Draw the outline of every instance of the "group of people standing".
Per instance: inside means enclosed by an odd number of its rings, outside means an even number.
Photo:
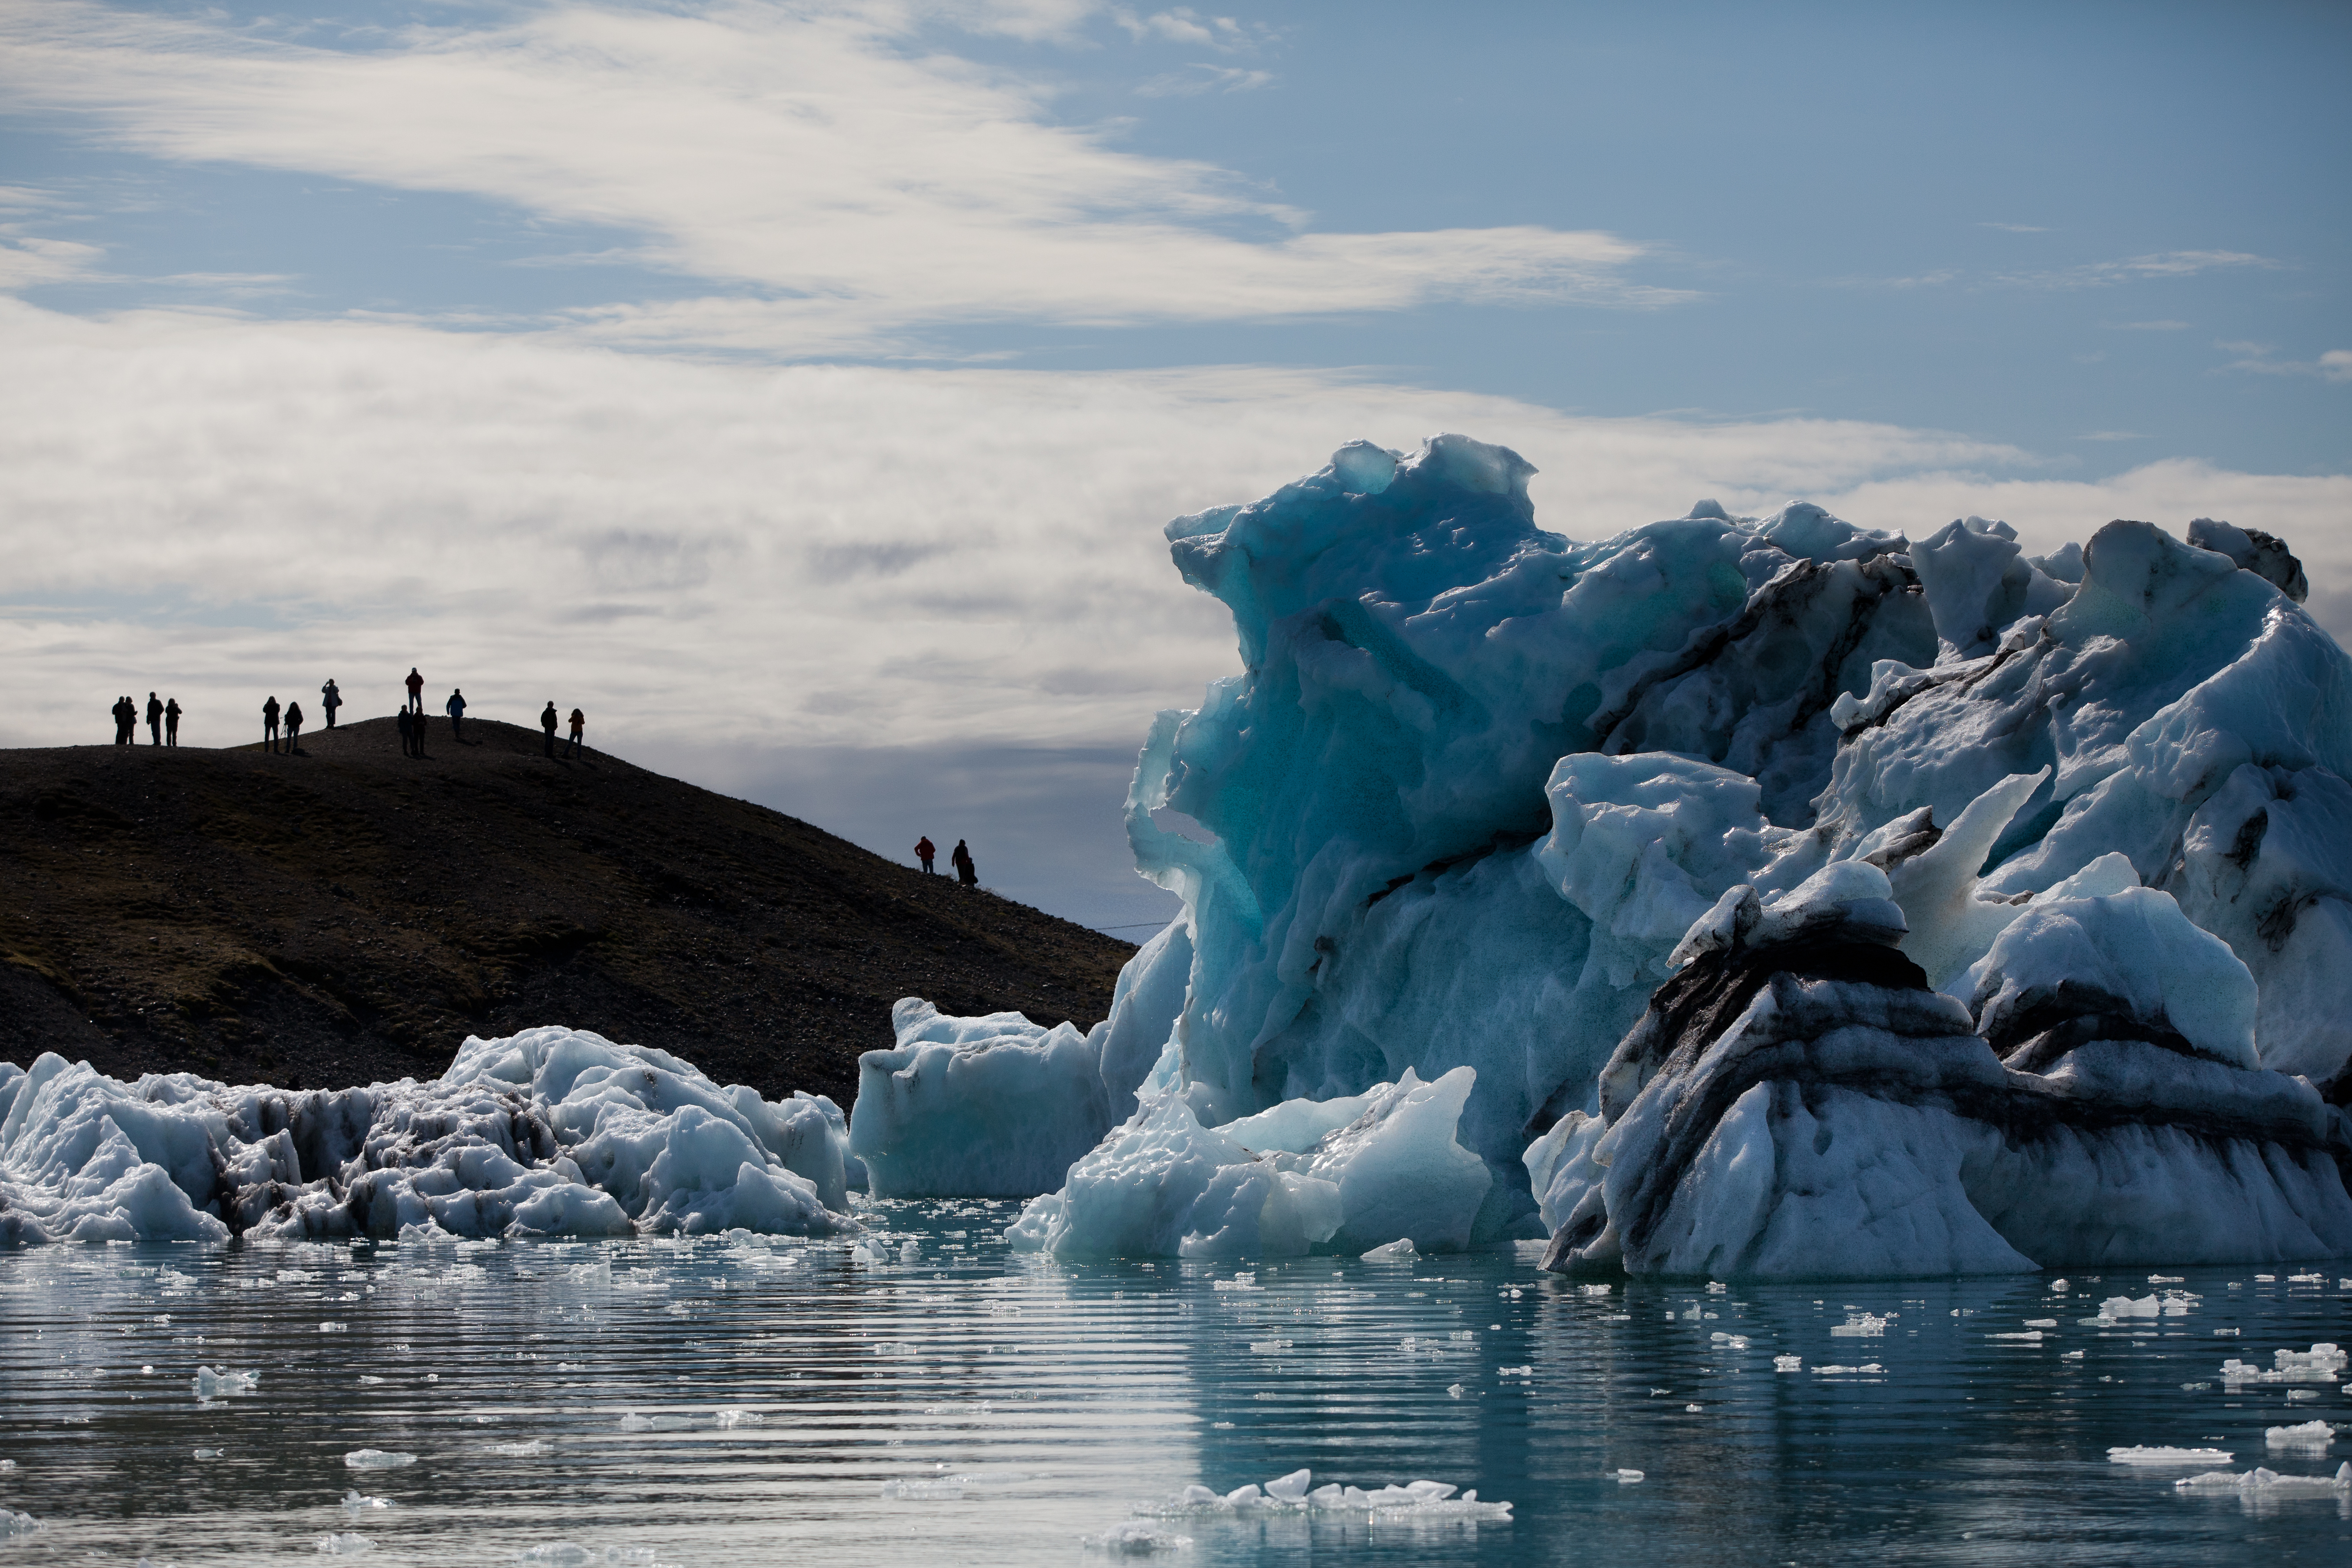
[[[299,701],[281,704],[272,693],[261,707],[266,751],[296,754],[306,717]],[[404,681],[406,696],[395,720],[404,755],[424,758],[427,722],[422,694],[425,679],[413,666]],[[183,709],[175,699],[163,700],[151,691],[143,712],[155,745],[175,746]],[[132,745],[142,713],[140,703],[125,694],[113,705],[116,745]],[[464,744],[462,725],[467,704],[461,689],[454,689],[442,707],[448,718],[453,740]],[[343,702],[337,682],[331,678],[320,689],[320,705],[329,730],[337,728],[337,714]],[[557,756],[556,732],[562,721],[551,698],[540,716],[548,757]],[[562,754],[572,758],[583,753],[584,712],[575,706],[569,714],[569,739]]]
[[[145,709],[145,716],[151,731],[151,745],[176,747],[179,721],[183,711],[175,698],[165,701],[151,691]],[[120,697],[111,711],[116,722],[115,742],[118,746],[134,744],[136,728],[141,716],[140,705],[128,694]]]
[[[961,885],[968,888],[978,886],[976,866],[966,841],[960,838],[950,856],[950,863],[955,869]],[[936,847],[926,835],[919,839],[914,850],[925,874],[935,874]]]

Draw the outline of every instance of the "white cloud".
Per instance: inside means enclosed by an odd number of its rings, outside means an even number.
[[[1276,78],[1267,70],[1195,63],[1182,71],[1166,73],[1145,81],[1133,89],[1140,97],[1202,96],[1213,93],[1223,95],[1253,90],[1270,85]]]
[[[45,285],[90,279],[100,276],[99,264],[104,254],[100,247],[82,243],[34,237],[11,237],[0,228],[0,294]]]
[[[1937,287],[1953,284],[2058,289],[2107,287],[2146,279],[2184,277],[2219,269],[2277,268],[2281,263],[2254,254],[2221,251],[2173,251],[2031,272],[1979,274],[1950,267],[1912,276],[1884,278],[1850,278],[1834,280],[1843,285],[1905,289]],[[2186,324],[2153,322],[2136,325],[2159,329]]]
[[[168,673],[210,719],[254,706],[266,688],[338,675],[366,709],[412,661],[463,685],[490,716],[532,711],[551,689],[595,693],[599,719],[641,735],[836,746],[1129,744],[1156,707],[1190,702],[1233,658],[1223,615],[1169,570],[1159,526],[1170,516],[1267,492],[1358,436],[1402,447],[1445,427],[1516,446],[1544,470],[1534,489],[1544,524],[1588,539],[1684,510],[1705,494],[1752,511],[1807,495],[1867,522],[1922,531],[1970,510],[2007,518],[2052,545],[2126,514],[2173,526],[2210,514],[2286,534],[2323,574],[2352,566],[2342,540],[2313,530],[2352,512],[2352,479],[2245,476],[2174,461],[2096,482],[2035,478],[2027,454],[1958,437],[1851,421],[1781,419],[1733,423],[1574,417],[1510,399],[1388,384],[1342,374],[1234,367],[1096,375],[705,363],[393,324],[261,322],[178,313],[86,321],[0,302],[14,374],[0,384],[0,551],[10,563],[0,738],[49,743],[86,732],[128,678],[143,692]]]
[[[2235,357],[2223,368],[2257,374],[2296,376],[2314,376],[2331,382],[2352,381],[2352,350],[2328,350],[2313,361],[2284,361],[2274,358],[2275,345],[2257,342],[2221,341],[2214,346]]]
[[[623,11],[574,3],[404,33],[374,48],[347,51],[269,40],[201,20],[116,10],[75,0],[0,0],[0,88],[12,106],[161,159],[296,170],[398,188],[461,193],[515,204],[550,220],[630,231],[643,263],[709,280],[721,298],[590,312],[588,328],[615,341],[718,342],[787,353],[896,349],[925,324],[1008,319],[1090,325],[1247,319],[1403,309],[1440,299],[1654,306],[1689,297],[1629,278],[1644,247],[1612,235],[1529,226],[1378,234],[1303,233],[1308,219],[1214,165],[1116,151],[1102,134],[1053,123],[1040,88],[916,46],[919,12],[894,6],[716,3],[681,10]],[[1042,28],[1065,12],[1047,6],[990,13]],[[1226,37],[1223,22],[1168,12],[1172,21]]]

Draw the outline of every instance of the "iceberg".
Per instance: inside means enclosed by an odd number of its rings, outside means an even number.
[[[2109,521],[2082,545],[2028,558],[2007,523],[1966,517],[1913,541],[1801,503],[1740,518],[1714,502],[1589,543],[1538,528],[1517,453],[1446,434],[1409,456],[1358,441],[1265,499],[1178,519],[1166,529],[1176,570],[1232,613],[1243,668],[1149,727],[1126,806],[1138,871],[1183,900],[1181,919],[1128,966],[1112,1019],[1082,1037],[1020,1018],[947,1019],[910,998],[896,1051],[870,1055],[851,1123],[904,1192],[1039,1193],[1016,1229],[1023,1246],[1242,1257],[1423,1237],[1407,1188],[1336,1210],[1309,1148],[1365,1114],[1364,1096],[1471,1075],[1450,1138],[1488,1177],[1467,1233],[1437,1247],[1548,1237],[1550,1268],[1756,1278],[1921,1275],[2105,1264],[2270,1261],[2352,1253],[2352,662],[2301,606],[2309,585],[2284,541],[2201,518],[2180,539],[2147,521]]]
[[[128,1084],[46,1053],[28,1070],[0,1063],[0,1242],[271,1239],[425,1237],[593,1237],[742,1230],[824,1236],[847,1230],[847,1124],[830,1100],[801,1094],[772,1103],[745,1086],[721,1087],[668,1052],[551,1026],[499,1039],[467,1038],[440,1079],[301,1092],[221,1084],[189,1074],[151,1075]],[[252,1377],[206,1371],[216,1393],[235,1392]]]

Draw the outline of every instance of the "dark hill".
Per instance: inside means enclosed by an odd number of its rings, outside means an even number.
[[[229,1079],[320,1086],[439,1073],[463,1037],[558,1022],[685,1055],[719,1081],[832,1094],[847,1108],[860,1051],[891,1043],[887,1009],[898,996],[920,994],[958,1013],[1018,1008],[1044,1023],[1103,1017],[1129,945],[980,890],[893,864],[798,820],[646,771],[603,753],[551,762],[537,731],[472,722],[460,746],[436,717],[425,760],[404,758],[390,718],[304,734],[303,755],[141,745],[0,751],[0,1058],[27,1063],[41,1048],[87,1059],[116,1077],[184,1068]]]

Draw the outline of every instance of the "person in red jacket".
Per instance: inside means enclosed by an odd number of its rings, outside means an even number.
[[[919,839],[914,849],[925,874],[935,874],[934,858],[937,852],[935,845],[925,836]]]

